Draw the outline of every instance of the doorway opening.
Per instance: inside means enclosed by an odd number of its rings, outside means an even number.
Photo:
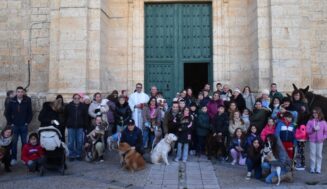
[[[203,89],[204,85],[208,83],[208,68],[209,64],[207,63],[185,63],[184,66],[184,87],[185,89],[189,87],[192,88],[194,96],[197,97],[198,93]]]

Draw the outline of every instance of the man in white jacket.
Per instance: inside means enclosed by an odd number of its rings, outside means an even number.
[[[149,96],[143,92],[142,91],[142,85],[141,83],[137,83],[136,86],[136,91],[129,96],[129,98],[128,102],[130,107],[132,111],[132,116],[135,121],[135,125],[142,130],[143,121],[142,117],[142,113],[144,105],[149,102]]]

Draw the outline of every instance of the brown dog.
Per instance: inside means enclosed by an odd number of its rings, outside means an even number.
[[[118,147],[119,155],[120,153],[121,158],[120,162],[122,166],[128,170],[132,171],[132,172],[144,169],[146,164],[145,161],[140,153],[139,153],[134,149],[132,149],[128,143],[120,143]]]
[[[211,159],[213,157],[224,156],[226,151],[226,149],[224,143],[224,139],[223,135],[219,134],[217,134],[214,136],[213,134],[209,134],[207,138],[206,144],[206,148],[208,159]]]

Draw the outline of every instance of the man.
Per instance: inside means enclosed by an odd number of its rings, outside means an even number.
[[[283,100],[283,96],[282,93],[278,92],[277,89],[277,85],[276,83],[272,83],[271,86],[271,90],[269,95],[270,99],[272,99],[276,97],[280,99],[281,102]]]
[[[126,142],[127,143],[131,146],[132,149],[134,149],[142,155],[144,154],[143,143],[143,138],[141,130],[139,128],[135,127],[135,123],[133,119],[129,119],[127,122],[127,128],[125,128],[122,132],[120,143]]]
[[[176,134],[176,129],[175,125],[173,121],[179,113],[179,103],[176,101],[174,101],[170,110],[165,113],[163,121],[163,126],[164,134],[167,134],[172,133]]]
[[[22,146],[27,143],[28,126],[32,120],[33,115],[32,114],[32,108],[31,101],[28,97],[24,95],[24,88],[20,86],[16,88],[16,96],[11,99],[7,107],[6,118],[9,126],[10,125],[11,125],[13,129],[14,137],[12,148],[12,156],[11,165],[15,165],[17,162],[17,145],[19,135],[20,137],[22,145]]]
[[[68,140],[69,160],[73,162],[76,158],[79,161],[83,160],[82,159],[82,152],[84,136],[84,130],[86,127],[88,117],[87,111],[84,104],[83,105],[80,101],[81,96],[78,94],[74,94],[73,97],[73,101],[69,103],[66,107],[65,112],[66,119],[65,120],[65,125],[67,126],[68,134]]]
[[[216,86],[216,91],[220,96],[220,92],[221,93],[223,88],[221,83],[217,83]]]
[[[142,115],[143,107],[149,100],[149,96],[143,92],[142,91],[142,85],[141,83],[137,83],[136,86],[136,91],[129,96],[129,98],[128,102],[130,107],[132,111],[132,118],[134,119],[135,123],[135,124],[138,128],[142,129],[143,124],[143,120]]]

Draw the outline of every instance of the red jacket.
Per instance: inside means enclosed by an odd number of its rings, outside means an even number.
[[[22,157],[21,159],[26,163],[30,160],[35,160],[41,158],[43,156],[44,152],[43,148],[38,144],[34,146],[28,143],[29,144],[25,144],[22,150]]]

